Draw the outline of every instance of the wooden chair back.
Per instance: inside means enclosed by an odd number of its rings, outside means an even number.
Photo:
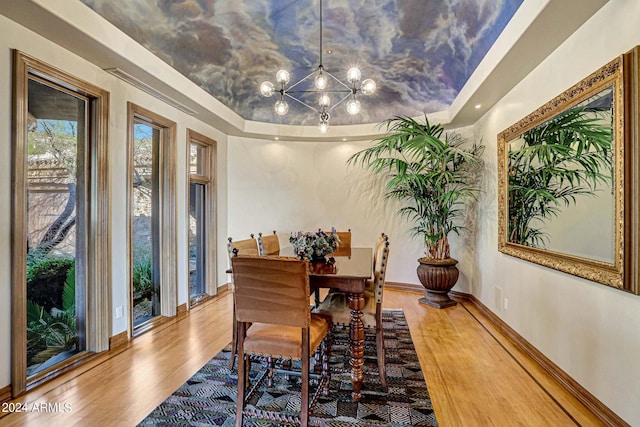
[[[338,248],[332,253],[328,256],[351,256],[351,248],[352,236],[351,231],[349,228],[348,231],[336,231],[340,242]]]
[[[386,241],[388,241],[388,237],[383,231],[380,236],[378,238],[374,247],[374,255],[373,253],[374,267],[377,257],[377,252],[379,247]]]
[[[322,371],[315,396],[321,392],[328,396],[330,377],[329,363],[330,343],[330,325],[325,317],[310,313],[309,298],[309,261],[296,259],[267,256],[258,257],[234,256],[231,261],[235,278],[236,314],[239,326],[238,331],[238,386],[236,412],[236,427],[242,427],[246,403],[252,392],[247,395],[248,372],[250,371],[250,354],[266,355],[268,364],[265,374],[270,379],[274,372],[272,357],[301,360],[301,386],[300,417],[290,418],[291,423],[306,427],[309,422],[309,415],[315,401],[310,399],[310,353],[321,345],[322,350]],[[267,410],[250,413],[254,416],[271,421],[283,419],[281,413]],[[260,384],[262,380],[258,379],[256,384]],[[271,387],[269,379],[266,386]]]
[[[379,240],[374,252],[373,289],[377,304],[381,304],[383,299],[383,294],[389,254],[389,246],[388,237],[384,233]]]
[[[249,256],[259,256],[258,246],[257,242],[252,233],[249,239],[241,240],[237,241],[233,241],[231,236],[228,238],[227,247],[229,261],[229,265],[231,268],[231,260],[234,256],[234,249],[238,249],[238,255]]]
[[[279,255],[280,249],[279,239],[277,235],[275,229],[271,235],[263,236],[262,233],[259,233],[257,241],[258,241],[258,250],[260,256],[271,255]]]
[[[231,261],[235,284],[236,316],[238,322],[244,322],[274,324],[300,327],[305,328],[309,326],[310,318],[309,296],[310,292],[309,279],[309,269],[307,261],[290,258],[266,257],[234,256]]]
[[[231,237],[228,238],[227,247],[229,262],[229,268],[232,268],[232,258],[235,256],[234,251],[241,255],[252,256],[258,256],[258,245],[252,233],[250,239],[240,240],[234,242]],[[230,358],[230,369],[233,369],[235,362],[235,357],[237,350],[237,337],[238,333],[237,328],[235,297],[235,274],[233,274],[233,270],[231,270],[231,275],[230,288],[234,293],[233,324],[232,347]]]
[[[338,231],[336,232],[340,241],[340,247],[347,248],[351,248],[352,234],[350,229],[347,230],[349,231]]]

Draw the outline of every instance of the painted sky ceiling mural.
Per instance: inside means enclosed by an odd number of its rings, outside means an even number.
[[[259,84],[267,79],[275,83],[275,73],[282,67],[290,72],[293,83],[319,67],[319,0],[81,0],[81,1],[244,118],[257,121],[301,125],[318,125],[318,114],[291,101],[289,114],[280,117],[273,111],[274,98],[265,98],[259,94]],[[517,9],[524,0],[323,0],[323,64],[326,70],[346,81],[346,71],[353,65],[360,67],[363,79],[371,78],[378,84],[375,95],[360,98],[363,110],[354,117],[337,107],[331,118],[331,125],[377,123],[395,115],[418,116],[448,108]]]

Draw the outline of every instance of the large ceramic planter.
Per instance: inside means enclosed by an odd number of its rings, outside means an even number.
[[[436,260],[425,258],[418,259],[419,265],[417,269],[417,274],[419,279],[426,291],[425,297],[419,299],[419,302],[437,308],[444,308],[452,306],[456,304],[448,295],[449,291],[453,288],[457,281],[459,276],[459,271],[455,265],[459,262],[452,258],[441,260]]]

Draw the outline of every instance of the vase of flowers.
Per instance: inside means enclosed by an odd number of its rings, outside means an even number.
[[[330,232],[326,232],[319,230],[316,232],[304,232],[300,231],[292,233],[289,240],[294,250],[295,254],[304,258],[308,259],[312,262],[326,262],[326,256],[331,253],[335,252],[339,245],[339,238],[334,228]]]

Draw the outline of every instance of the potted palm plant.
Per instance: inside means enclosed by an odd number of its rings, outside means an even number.
[[[383,176],[386,184],[385,198],[399,201],[402,206],[397,213],[410,223],[412,235],[422,237],[426,247],[425,256],[419,259],[418,277],[427,292],[420,302],[435,307],[442,308],[457,304],[447,295],[458,279],[457,260],[451,258],[448,236],[452,232],[457,234],[466,229],[462,223],[467,204],[475,199],[479,190],[478,179],[482,164],[481,156],[484,147],[475,143],[469,146],[459,133],[446,133],[440,124],[431,125],[425,115],[424,124],[410,117],[397,116],[382,123],[386,128],[386,134],[374,141],[372,146],[356,153],[348,159],[348,164],[359,165],[374,174]]]

